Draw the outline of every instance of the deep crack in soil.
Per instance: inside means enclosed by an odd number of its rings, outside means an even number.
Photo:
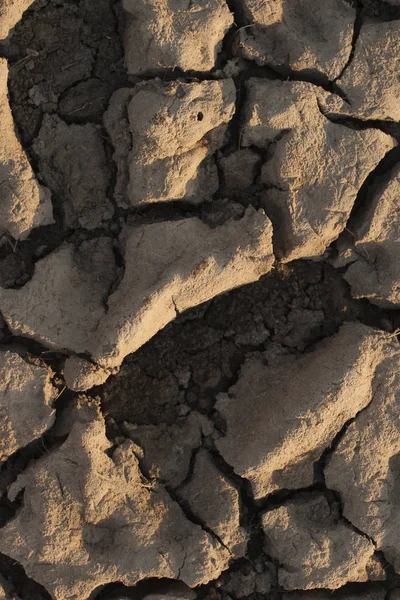
[[[389,184],[400,159],[399,146],[391,147],[388,139],[400,139],[399,119],[369,117],[363,108],[350,115],[351,97],[341,83],[355,63],[363,29],[370,23],[385,25],[400,20],[398,1],[358,0],[347,34],[347,56],[334,77],[329,60],[300,68],[294,58],[281,62],[250,55],[271,25],[257,25],[257,12],[250,0],[227,0],[231,21],[221,33],[213,66],[203,67],[201,56],[195,69],[161,65],[135,72],[132,56],[124,56],[123,37],[135,23],[118,0],[36,0],[0,47],[0,56],[7,59],[9,100],[18,136],[40,183],[50,188],[55,223],[34,228],[25,239],[17,239],[7,232],[0,238],[0,288],[19,291],[34,280],[40,263],[70,246],[77,255],[90,242],[108,243],[115,261],[98,302],[106,318],[113,319],[113,298],[136,267],[127,260],[128,231],[144,230],[136,246],[152,225],[197,220],[213,231],[244,218],[250,207],[264,208],[274,225],[275,255],[283,234],[276,224],[276,198],[288,193],[289,179],[280,187],[266,171],[278,168],[280,143],[297,128],[271,120],[261,145],[251,142],[251,126],[265,125],[255,109],[249,111],[251,81],[309,83],[321,112],[329,122],[355,132],[378,132],[387,136],[387,150],[378,149],[375,164],[360,183],[341,230],[318,256],[288,262],[269,253],[271,268],[259,272],[259,280],[242,286],[241,281],[211,300],[180,305],[181,298],[171,295],[172,316],[115,366],[105,384],[87,386],[81,394],[68,388],[64,378],[64,359],[79,358],[102,371],[104,356],[93,358],[93,348],[81,350],[47,340],[28,328],[24,335],[2,317],[0,339],[3,351],[15,352],[52,373],[54,423],[6,458],[0,468],[0,527],[5,531],[22,517],[26,527],[41,527],[37,516],[30,522],[44,496],[30,497],[51,474],[38,471],[45,462],[67,454],[77,423],[81,430],[77,451],[84,452],[87,430],[104,422],[107,446],[93,434],[93,452],[80,462],[77,476],[56,473],[61,507],[79,506],[73,518],[78,530],[89,504],[98,506],[101,520],[82,534],[86,561],[97,560],[98,572],[112,572],[95,585],[87,600],[135,599],[208,600],[326,600],[399,600],[399,569],[371,537],[346,518],[340,493],[326,487],[325,468],[357,419],[373,402],[380,386],[365,391],[370,400],[335,433],[314,465],[314,479],[308,486],[281,487],[256,499],[250,474],[240,475],[217,444],[229,432],[229,424],[217,407],[231,394],[249,362],[256,361],[272,370],[281,360],[293,365],[304,355],[315,355],[342,331],[343,323],[361,323],[372,337],[377,330],[394,355],[400,321],[400,307],[358,298],[344,278],[348,268],[361,254],[342,259],[343,250],[357,252],[357,236],[352,230],[373,211],[377,189]],[[231,78],[236,94],[221,103],[221,112],[231,106],[230,118],[212,125],[186,153],[202,150],[208,162],[199,196],[213,178],[218,184],[200,204],[184,195],[167,198],[170,202],[121,203],[117,191],[125,181],[115,144],[118,137],[103,118],[117,90],[145,90],[144,82],[179,103],[194,83],[224,82]],[[154,519],[160,532],[166,526],[160,515],[178,510],[179,516],[168,516],[170,529],[155,542],[164,569],[159,576],[145,567],[130,586],[131,569],[107,564],[107,551],[117,552],[121,530],[138,526],[144,505],[160,502],[146,526]],[[313,564],[299,565],[274,547],[265,514],[287,510],[287,521],[301,553],[305,538],[316,548],[312,563],[325,556],[327,546],[343,570],[349,569],[348,578],[338,575],[339,585],[313,584]],[[43,575],[49,591],[35,580],[35,565],[47,565],[38,537],[36,557],[26,568],[12,557],[0,553],[0,597],[5,578],[5,600],[68,600],[54,590],[65,574]],[[85,469],[92,469],[101,490],[108,478],[96,470],[96,452],[122,474],[115,487],[126,485],[126,506],[116,496],[104,510],[103,496],[87,502]],[[357,546],[346,565],[334,537],[334,526],[348,530],[350,553]],[[284,585],[285,576],[308,569],[312,588]],[[97,219],[85,204],[94,188],[102,208]],[[161,148],[165,140],[155,137],[147,121],[144,139],[151,139],[149,148]],[[60,565],[73,539],[59,542],[57,536],[50,541],[60,552]],[[124,160],[135,158],[135,133],[125,143]],[[145,496],[134,506],[126,523],[121,515],[136,501],[135,489]],[[207,493],[220,511],[213,522],[207,503]],[[213,549],[213,556],[194,557],[199,545]],[[217,576],[199,575],[208,559]],[[332,113],[321,105],[317,93],[333,102]],[[150,264],[159,280],[170,265],[161,266]],[[159,166],[150,176],[151,183],[165,167],[160,153]],[[84,274],[97,267],[80,256]],[[197,121],[204,123],[209,115],[196,107]],[[328,401],[347,383],[337,381]],[[90,163],[89,183],[79,171]],[[131,119],[127,103],[118,118]],[[364,384],[353,375],[354,394]],[[202,470],[202,461],[210,466],[210,482]],[[136,193],[135,185],[125,185],[125,195]],[[153,541],[139,546],[138,553],[147,552]],[[158,535],[134,529],[136,537]],[[317,507],[304,517],[303,504]],[[61,144],[49,150],[62,129]],[[205,268],[206,259],[193,269],[197,274]],[[78,585],[70,598],[83,598]],[[174,112],[173,102],[159,124]],[[310,34],[307,23],[301,24],[304,37]],[[101,334],[101,318],[92,329]],[[175,141],[168,130],[166,147]],[[192,527],[186,538],[179,528]],[[178,176],[187,177],[183,162]],[[147,118],[145,104],[138,120]],[[237,454],[244,450],[238,435]],[[66,516],[66,530],[75,530]],[[87,579],[79,572],[74,583]],[[306,409],[298,419],[308,419]],[[223,267],[230,262],[222,255]],[[237,162],[228,162],[237,153]]]

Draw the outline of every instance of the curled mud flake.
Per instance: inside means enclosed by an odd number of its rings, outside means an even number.
[[[33,277],[25,286],[19,289],[0,289],[0,305],[3,316],[14,335],[24,336],[33,339],[54,350],[67,350],[77,353],[85,353],[100,321],[106,315],[105,302],[110,286],[115,279],[116,267],[111,238],[102,237],[83,242],[78,249],[67,243],[37,263]]]
[[[325,497],[318,494],[301,497],[284,503],[281,507],[264,513],[262,520],[262,524],[266,539],[265,547],[267,552],[279,561],[280,565],[278,572],[279,583],[285,590],[291,590],[320,588],[337,589],[349,582],[362,582],[368,580],[367,565],[374,552],[374,544],[364,536],[354,531],[346,524],[334,515]]]
[[[400,20],[384,22],[365,22],[362,26],[357,42],[353,59],[337,83],[349,101],[345,102],[336,96],[331,96],[324,110],[328,113],[334,113],[372,120],[376,119],[400,121],[400,82],[398,74],[400,69]]]
[[[328,487],[339,492],[343,505],[343,514],[354,525],[371,537],[375,542],[378,550],[382,551],[387,559],[393,566],[396,572],[400,572],[400,502],[399,498],[400,480],[400,359],[396,356],[383,362],[377,371],[374,396],[372,402],[349,427],[332,456],[326,469],[326,482]]]
[[[224,142],[227,126],[234,113],[236,90],[232,80],[186,83],[178,81],[170,82],[154,81],[136,86],[135,90],[119,90],[114,96],[105,117],[105,124],[115,148],[115,158],[118,168],[116,200],[123,208],[144,203],[183,200],[198,203],[212,196],[218,190],[219,184],[217,168],[213,154]],[[197,118],[201,111],[202,119]]]
[[[221,473],[215,465],[211,455],[207,450],[201,449],[196,455],[192,474],[189,481],[185,482],[177,491],[179,497],[188,504],[190,510],[208,529],[214,533],[229,550],[234,558],[245,556],[248,538],[246,532],[240,525],[240,502],[239,493],[235,486]]]
[[[225,0],[123,0],[123,5],[128,14],[125,38],[125,57],[129,74],[137,75],[155,73],[165,70],[174,70],[206,72],[213,68],[225,34],[233,23],[233,17]]]
[[[25,487],[25,502],[15,518],[2,529],[0,550],[22,564],[27,574],[44,586],[55,600],[85,600],[97,586],[116,581],[130,586],[150,577],[175,579],[179,578],[189,586],[197,586],[217,577],[228,566],[229,552],[198,526],[188,521],[179,507],[160,486],[152,485],[143,478],[131,442],[127,441],[117,448],[110,459],[110,444],[105,435],[103,418],[93,412],[76,421],[67,440],[61,448],[31,464],[10,488],[9,498],[13,498]]]
[[[39,366],[27,362],[15,352],[2,350],[0,354],[0,463],[5,460],[15,452],[41,436],[54,423],[55,413],[52,404],[58,394],[57,389],[52,385],[51,380],[53,373],[44,366]]]
[[[228,290],[259,279],[264,274],[271,270],[274,260],[272,249],[272,226],[264,212],[249,207],[241,220],[230,220],[220,227],[211,229],[196,217],[175,221],[169,221],[136,227],[127,227],[123,234],[125,241],[125,271],[123,279],[118,288],[108,299],[108,312],[101,322],[91,344],[90,350],[95,361],[106,368],[118,366],[126,356],[139,348],[180,313],[204,302]]]
[[[255,498],[260,499],[275,490],[303,488],[312,485],[314,477],[314,465],[346,422],[369,404],[373,393],[372,385],[376,368],[383,359],[397,351],[397,344],[386,335],[360,324],[345,324],[336,335],[318,344],[314,351],[296,358],[292,355],[275,357],[267,366],[257,358],[249,358],[242,369],[238,382],[216,403],[216,409],[226,423],[226,435],[217,440],[216,444],[223,457],[234,469],[237,474],[249,480]]]
[[[272,81],[251,78],[247,86],[248,93],[246,103],[242,142],[244,146],[257,146],[268,150],[269,155],[262,168],[261,181],[267,188],[261,202],[274,224],[274,241],[277,253],[285,261],[301,258],[320,256],[344,229],[361,186],[367,176],[395,144],[395,140],[377,129],[355,130],[329,121],[320,111],[320,99],[326,98],[328,94],[311,83]]]
[[[351,255],[352,262],[347,270],[345,277],[351,287],[351,293],[356,298],[367,298],[371,302],[383,308],[400,308],[400,302],[400,186],[400,167],[398,164],[390,173],[387,181],[378,185],[373,189],[371,203],[368,209],[352,232],[356,241]],[[349,251],[349,247],[342,249],[343,256]]]
[[[64,219],[64,225],[67,229],[78,228],[95,229],[113,216],[114,209],[107,197],[107,190],[110,180],[110,176],[103,145],[101,130],[93,124],[79,125],[68,125],[55,115],[45,115],[38,137],[34,141],[33,150],[39,161],[39,171],[42,178],[60,200]]]
[[[294,2],[290,0],[280,0],[273,2],[261,2],[257,0],[239,0],[239,4],[242,8],[247,25],[239,29],[241,54],[248,59],[254,60],[257,64],[271,66],[287,74],[289,70],[299,71],[300,74],[333,80],[340,75],[350,55],[352,44],[353,29],[356,13],[350,4],[343,0],[328,0],[324,2],[311,4],[306,0]]]
[[[34,228],[53,223],[52,208],[49,190],[39,185],[26,155],[16,135],[12,113],[9,105],[7,87],[8,71],[7,62],[0,58],[0,205],[1,209],[0,216],[0,233],[8,233],[17,240],[25,239]]]
[[[8,36],[11,30],[18,22],[21,18],[24,12],[33,4],[34,0],[2,0],[0,8],[0,41],[5,40]]]

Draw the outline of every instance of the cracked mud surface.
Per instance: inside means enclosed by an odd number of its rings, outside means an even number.
[[[0,600],[372,600],[400,599],[400,216],[400,5],[398,0],[329,0],[318,4],[297,0],[0,0],[0,567]]]

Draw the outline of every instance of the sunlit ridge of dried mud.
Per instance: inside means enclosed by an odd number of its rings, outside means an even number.
[[[230,394],[239,385],[247,364],[258,364],[261,374],[279,372],[279,365],[287,365],[295,371],[305,349],[312,352],[303,356],[305,360],[323,355],[323,345],[335,347],[335,341],[349,331],[364,331],[363,335],[381,339],[396,355],[397,349],[395,337],[363,326],[345,326],[336,337],[326,339],[324,343],[313,347],[322,338],[333,335],[345,318],[361,320],[382,330],[393,330],[398,315],[385,309],[395,306],[396,246],[390,237],[381,239],[389,244],[391,261],[381,260],[379,267],[384,274],[384,284],[379,289],[376,310],[365,303],[351,303],[342,316],[337,305],[335,317],[327,327],[324,323],[331,317],[323,303],[314,302],[312,294],[283,295],[282,302],[290,302],[290,309],[282,316],[278,309],[270,317],[257,307],[247,322],[239,310],[230,330],[226,327],[220,335],[217,328],[202,332],[202,340],[196,348],[194,339],[168,376],[163,374],[162,359],[167,361],[167,353],[174,355],[174,339],[168,340],[171,330],[191,333],[188,324],[193,317],[196,323],[209,318],[218,302],[212,302],[199,309],[201,316],[197,322],[195,313],[179,313],[216,295],[215,283],[218,281],[218,293],[255,280],[276,265],[272,248],[272,226],[274,230],[274,254],[287,260],[321,255],[341,270],[350,265],[345,277],[352,283],[352,291],[357,297],[375,298],[368,289],[360,291],[350,273],[358,267],[365,270],[365,258],[368,254],[368,269],[371,264],[368,249],[363,248],[363,241],[354,244],[354,237],[339,236],[352,221],[355,206],[358,205],[357,218],[365,223],[368,207],[375,207],[375,230],[388,222],[395,222],[395,182],[369,203],[360,197],[362,185],[370,172],[369,187],[385,173],[390,176],[386,154],[394,144],[384,120],[396,116],[392,90],[395,90],[390,69],[378,69],[373,89],[385,88],[384,113],[369,106],[361,76],[361,99],[351,115],[343,101],[333,95],[327,97],[327,91],[335,91],[333,80],[337,79],[339,85],[349,71],[360,69],[358,48],[362,41],[365,18],[354,25],[356,14],[347,2],[329,2],[328,13],[334,5],[341,10],[342,24],[337,29],[330,27],[330,34],[339,36],[341,26],[345,30],[345,42],[340,57],[321,56],[312,29],[301,31],[306,40],[309,35],[309,54],[300,52],[296,21],[290,13],[274,16],[279,25],[274,30],[276,51],[289,32],[294,37],[293,55],[287,65],[277,55],[256,61],[271,66],[254,68],[247,62],[265,38],[262,27],[271,27],[273,23],[261,23],[260,31],[252,37],[251,29],[243,29],[237,36],[231,27],[233,19],[224,2],[209,2],[211,20],[220,9],[224,15],[224,26],[218,30],[202,22],[203,16],[193,11],[193,26],[198,36],[207,36],[207,63],[193,65],[185,61],[191,48],[183,43],[179,47],[179,56],[173,58],[182,71],[171,72],[171,64],[157,65],[154,73],[161,76],[163,68],[169,83],[152,83],[147,65],[142,86],[137,78],[135,82],[141,92],[167,90],[171,95],[170,107],[177,107],[176,123],[191,116],[180,96],[188,94],[192,102],[191,89],[221,88],[231,86],[228,94],[222,99],[227,123],[210,122],[204,108],[194,101],[193,126],[175,135],[181,154],[173,151],[171,161],[168,145],[162,148],[162,129],[154,128],[149,144],[150,149],[153,140],[165,154],[159,157],[156,170],[161,180],[155,200],[182,200],[172,203],[171,207],[145,207],[138,212],[121,205],[125,189],[130,189],[134,204],[143,197],[149,199],[149,178],[144,177],[140,189],[135,187],[138,165],[151,165],[141,143],[139,150],[132,148],[132,137],[137,136],[135,117],[150,108],[146,103],[128,104],[132,100],[132,88],[126,88],[126,80],[115,77],[115,89],[125,87],[113,97],[118,109],[116,117],[109,111],[107,130],[112,131],[118,174],[112,167],[109,174],[103,170],[112,153],[107,140],[104,152],[101,141],[105,131],[97,120],[106,107],[101,100],[91,108],[79,103],[92,89],[109,98],[110,90],[105,91],[101,77],[93,74],[104,67],[95,64],[103,49],[94,52],[84,44],[80,47],[85,56],[86,74],[76,72],[74,65],[66,66],[67,77],[71,75],[69,85],[64,89],[61,77],[57,83],[60,88],[56,92],[39,80],[30,89],[34,111],[50,112],[31,138],[36,138],[32,149],[36,168],[53,195],[57,223],[47,234],[39,229],[35,240],[32,234],[16,258],[36,265],[33,276],[20,290],[13,280],[13,266],[10,269],[10,288],[2,290],[3,298],[9,297],[9,306],[5,315],[8,327],[3,328],[3,341],[12,340],[11,333],[26,336],[19,341],[34,351],[45,354],[51,348],[50,356],[59,373],[64,364],[62,358],[69,355],[64,375],[70,388],[84,390],[111,378],[104,388],[96,389],[102,396],[109,436],[115,443],[103,457],[104,434],[95,437],[102,440],[98,459],[109,464],[128,449],[130,470],[135,464],[134,488],[139,480],[147,490],[160,485],[169,489],[169,501],[176,512],[177,502],[184,499],[182,528],[190,529],[187,521],[202,529],[210,547],[195,538],[194,563],[190,563],[184,551],[183,561],[175,569],[163,555],[163,577],[185,578],[190,585],[206,582],[208,575],[196,566],[196,554],[201,546],[215,571],[209,578],[214,579],[233,556],[252,555],[251,567],[233,566],[210,594],[233,594],[241,598],[255,593],[274,597],[281,589],[339,588],[348,581],[385,580],[385,573],[379,560],[375,561],[374,548],[385,551],[385,540],[365,536],[351,526],[352,515],[342,494],[343,483],[333,478],[331,487],[339,492],[333,496],[321,480],[313,477],[313,466],[325,468],[334,465],[336,452],[341,453],[341,443],[378,395],[366,389],[374,379],[375,358],[380,351],[367,349],[364,363],[359,356],[354,359],[354,378],[348,373],[349,380],[342,384],[344,390],[336,395],[344,401],[357,389],[361,401],[351,413],[341,414],[334,427],[320,427],[325,435],[316,435],[317,446],[307,449],[310,455],[302,465],[295,454],[289,465],[283,464],[281,488],[271,494],[270,477],[268,474],[260,491],[261,505],[254,501],[254,490],[250,489],[240,469],[236,469],[234,458],[225,462],[221,448],[229,437],[229,420],[218,409],[224,403],[221,397],[214,412],[215,396],[222,391]],[[69,436],[59,449],[56,443],[48,457],[44,456],[23,471],[10,491],[9,502],[19,503],[27,480],[23,504],[6,524],[9,554],[21,561],[28,575],[45,584],[55,598],[86,597],[100,584],[121,580],[130,585],[137,580],[122,561],[111,569],[103,553],[114,548],[107,535],[113,535],[118,519],[123,519],[116,499],[109,494],[103,507],[111,521],[109,529],[95,523],[89,541],[82,535],[89,566],[72,583],[64,570],[50,574],[44,562],[42,571],[30,563],[30,542],[19,543],[20,534],[15,535],[15,526],[25,535],[24,527],[19,525],[20,518],[38,524],[38,519],[31,518],[27,501],[41,493],[37,483],[43,477],[50,477],[44,500],[49,500],[47,517],[54,511],[64,512],[67,520],[73,515],[62,503],[57,508],[51,504],[57,494],[69,494],[69,477],[66,486],[63,477],[54,479],[53,467],[46,473],[46,462],[57,461],[73,445],[74,433],[84,414],[87,400],[81,399],[76,408],[72,397],[62,409],[52,430],[62,443]],[[315,222],[303,213],[300,200],[305,171],[297,173],[297,182],[285,181],[283,161],[279,159],[290,153],[290,144],[298,135],[296,143],[300,149],[306,143],[310,130],[303,124],[310,98],[319,96],[315,103],[314,122],[320,119],[315,147],[321,146],[321,156],[334,138],[337,149],[348,143],[342,140],[350,140],[343,155],[352,168],[348,157],[359,152],[360,159],[356,159],[357,183],[350,193],[344,183],[343,194],[348,193],[349,198],[341,195],[339,208],[333,205],[326,220],[317,215]],[[144,335],[135,332],[136,312],[123,322],[131,305],[130,284],[137,282],[136,250],[139,248],[148,257],[148,247],[156,246],[148,267],[143,260],[143,290],[155,279],[154,303],[145,303],[140,310],[150,324]],[[261,84],[271,91],[275,88],[294,91],[293,101],[288,108],[279,106],[263,116],[260,124],[254,116],[242,118],[251,113],[251,94],[249,92],[254,74],[262,78]],[[315,180],[334,195],[341,180],[354,180],[333,159],[322,174],[318,160]],[[69,145],[52,139],[54,132],[69,130],[73,144],[78,134],[93,150],[87,171],[78,168],[82,159]],[[129,399],[130,377],[144,384],[140,392],[146,399],[141,406],[131,408],[132,420],[128,408],[117,402],[119,381],[126,387],[124,393]],[[280,525],[293,532],[304,551],[304,563],[299,556],[291,557],[285,551],[285,540],[273,538]],[[87,508],[92,491],[104,486],[104,480],[92,481],[95,474],[90,467],[84,493],[70,492],[75,499],[71,506]],[[187,280],[182,274],[186,267],[182,262],[177,281],[174,270],[191,239],[208,238],[206,243],[193,248],[193,265],[189,265]],[[88,171],[99,171],[105,180],[97,179],[100,211],[92,212],[86,204],[92,188]],[[178,471],[175,462],[165,462],[165,451],[180,456],[179,436],[187,431],[190,440]],[[289,446],[302,447],[302,427],[310,415],[306,412],[293,417],[299,426]],[[261,144],[251,137],[259,125],[275,130],[265,145],[266,136]],[[210,211],[191,206],[207,193],[215,206]],[[157,272],[170,269],[160,304]],[[166,250],[165,255],[157,254],[157,242],[165,248],[169,240],[177,259],[169,262]],[[202,177],[194,177],[189,163],[196,156],[205,169]],[[55,297],[57,310],[48,315],[43,309],[43,298]],[[178,173],[183,173],[192,197],[173,182]],[[129,519],[125,524],[127,544],[135,546],[135,534]],[[117,322],[117,343],[107,340],[108,323]],[[124,356],[139,347],[144,350],[132,356],[134,362],[124,361],[120,375],[115,375]],[[204,71],[197,84],[186,77],[180,81],[177,75],[188,75],[188,71]],[[227,514],[217,513],[219,488],[226,499]],[[145,352],[151,352],[153,338],[156,355],[160,351],[160,367],[150,361]],[[151,336],[178,316],[177,329],[167,329],[154,338]],[[238,4],[251,5],[251,2],[229,2],[235,7],[236,21],[243,25],[243,13],[239,17]],[[284,82],[285,74],[295,74],[309,83]],[[368,166],[362,161],[363,141],[371,148]],[[65,288],[72,280],[75,308],[71,306]],[[370,25],[376,46],[382,48],[376,23]],[[168,3],[154,4],[152,9],[157,20]],[[157,389],[162,381],[168,402],[159,402]],[[334,548],[325,561],[325,553],[316,559],[316,548]],[[388,21],[384,28],[396,39],[395,21]],[[363,589],[378,596],[386,589],[369,585]],[[40,248],[56,233],[58,242],[47,250]],[[147,405],[155,399],[154,423],[145,422],[152,410]],[[292,139],[282,124],[290,113]],[[170,19],[172,33],[183,25],[179,20]],[[349,353],[356,338],[352,334],[344,345]],[[85,328],[80,328],[80,309],[85,306]],[[219,201],[218,182],[229,200]],[[44,534],[40,526],[33,536],[36,544]],[[135,13],[140,5],[125,3],[125,8]],[[304,104],[305,112],[301,106],[301,95],[307,89],[309,94]],[[87,456],[96,445],[89,434]],[[187,589],[176,593],[177,598],[189,597]],[[259,264],[252,264],[252,255],[258,251]],[[204,465],[208,465],[213,474],[209,482]],[[242,239],[244,226],[246,232],[240,248],[235,248],[238,239]],[[105,254],[107,255],[107,274],[102,273]],[[345,549],[337,548],[343,539],[349,540]],[[220,71],[213,70],[213,60],[217,57]],[[333,440],[338,440],[328,457],[327,451]],[[381,394],[379,402],[389,402],[387,395]],[[252,556],[253,546],[265,545]],[[168,319],[159,306],[168,306]],[[327,281],[325,291],[337,289]],[[22,585],[19,591],[21,598],[27,597]],[[9,264],[15,252],[5,254]],[[231,41],[236,55],[228,54]],[[341,117],[342,124],[327,123]],[[243,173],[238,173],[237,164],[244,165]],[[233,444],[242,438],[240,428]],[[28,310],[32,323],[24,322]],[[114,466],[110,478],[119,476]],[[339,403],[331,398],[333,406],[340,410]],[[236,98],[231,76],[239,92]],[[130,109],[131,121],[123,121]],[[316,508],[304,513],[304,505]],[[151,131],[153,117],[150,113],[148,122]],[[312,281],[315,271],[307,266]],[[319,286],[318,277],[309,286]],[[331,364],[333,382],[337,373]],[[232,121],[234,100],[237,113]],[[227,307],[235,292],[228,294]],[[211,232],[217,242],[210,245]],[[362,386],[356,384],[361,371]],[[15,592],[5,589],[6,598]],[[251,536],[247,551],[245,537]],[[60,113],[65,123],[51,112]],[[74,185],[66,189],[66,183],[72,180]],[[279,564],[283,555],[288,564]],[[165,229],[165,242],[159,232]],[[235,178],[235,185],[229,185],[230,178]],[[374,272],[377,273],[376,258],[374,258]],[[71,273],[64,281],[62,273]],[[99,469],[107,473],[108,465]],[[130,44],[129,30],[125,39]],[[146,246],[147,231],[151,234]],[[154,314],[161,320],[154,323]],[[244,208],[250,203],[255,209]],[[60,531],[61,538],[65,534],[63,527]],[[304,490],[304,502],[299,491]],[[109,586],[103,592],[106,599]],[[232,280],[229,269],[236,275]],[[50,488],[55,497],[47,494]],[[240,93],[247,85],[247,93]],[[53,279],[53,271],[60,276]],[[273,470],[275,481],[280,481]],[[342,499],[343,509],[337,504]],[[92,584],[88,573],[93,573]],[[182,142],[191,142],[182,148]],[[204,357],[202,343],[206,344]],[[122,480],[116,486],[123,488]],[[203,259],[197,257],[204,251]],[[52,280],[52,288],[46,282]],[[186,234],[178,231],[188,229]]]

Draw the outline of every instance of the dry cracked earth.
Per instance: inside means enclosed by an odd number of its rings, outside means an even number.
[[[0,600],[400,600],[400,51],[400,1],[393,0],[0,0]]]

